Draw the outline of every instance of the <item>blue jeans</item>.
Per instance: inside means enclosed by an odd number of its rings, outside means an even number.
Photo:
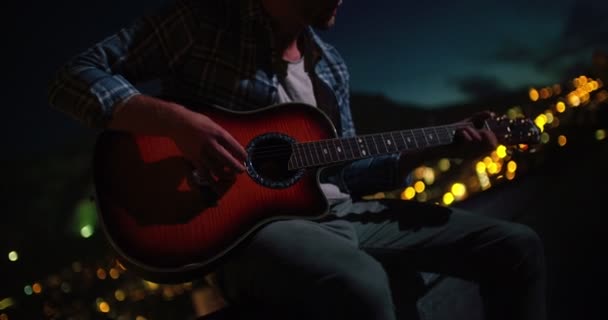
[[[353,203],[349,200],[333,206],[334,215],[322,221],[289,220],[270,223],[258,231],[242,248],[235,252],[218,271],[219,283],[228,301],[235,304],[254,306],[258,310],[270,310],[281,319],[333,319],[391,320],[400,318],[399,302],[401,288],[388,279],[398,278],[401,270],[412,269],[454,276],[475,281],[479,284],[486,319],[545,319],[545,266],[542,242],[534,231],[527,226],[456,209],[399,200],[365,201]]]

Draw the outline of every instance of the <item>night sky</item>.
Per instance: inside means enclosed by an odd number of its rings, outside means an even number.
[[[481,0],[453,1],[434,1],[432,6],[424,2],[379,0],[365,6],[363,1],[345,1],[335,29],[325,37],[340,49],[350,65],[354,90],[381,93],[397,101],[416,103],[429,108],[466,101],[469,97],[467,93],[467,83],[477,80],[483,80],[499,89],[514,89],[524,86],[540,86],[562,81],[571,65],[590,62],[591,50],[608,46],[607,34],[608,30],[608,2],[559,0],[553,1],[485,1]]]
[[[338,14],[337,25],[330,31],[322,32],[322,36],[340,50],[350,68],[353,92],[380,94],[398,102],[415,104],[425,108],[438,108],[467,101],[481,91],[491,93],[531,86],[542,86],[564,81],[580,67],[590,63],[592,50],[606,48],[608,43],[608,6],[605,2],[585,0],[525,1],[436,1],[431,5],[411,1],[377,0],[372,3],[361,0],[345,0]],[[52,75],[68,58],[116,31],[147,10],[153,10],[162,0],[105,1],[95,0],[87,1],[61,0],[38,3],[21,1],[7,20],[2,20],[6,46],[3,54],[8,57],[2,84],[6,120],[2,128],[4,135],[16,136],[5,143],[5,149],[31,151],[44,150],[69,142],[72,136],[86,130],[63,114],[49,108],[46,99],[46,87]]]

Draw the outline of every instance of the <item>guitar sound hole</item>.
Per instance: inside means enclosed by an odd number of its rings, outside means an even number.
[[[269,133],[257,137],[251,141],[247,148],[248,156],[246,163],[249,175],[258,183],[267,187],[274,188],[286,188],[297,182],[303,173],[303,170],[289,170],[288,167],[289,160],[292,154],[292,145],[296,140],[286,135],[278,133]]]

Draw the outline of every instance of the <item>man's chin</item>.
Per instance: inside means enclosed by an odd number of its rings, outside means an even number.
[[[323,21],[317,21],[312,24],[313,27],[317,29],[323,30],[327,30],[331,28],[335,25],[335,20],[336,20],[335,16],[330,17],[332,18],[321,20]]]

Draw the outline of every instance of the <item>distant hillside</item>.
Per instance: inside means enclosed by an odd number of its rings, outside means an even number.
[[[351,106],[353,117],[358,133],[369,133],[392,130],[414,128],[434,125],[438,125],[461,120],[478,111],[487,110],[495,112],[499,114],[514,106],[521,106],[525,114],[543,110],[542,104],[532,105],[527,96],[527,89],[518,90],[475,100],[461,105],[452,105],[438,106],[432,109],[414,104],[404,104],[393,101],[384,96],[354,93],[351,98]]]

